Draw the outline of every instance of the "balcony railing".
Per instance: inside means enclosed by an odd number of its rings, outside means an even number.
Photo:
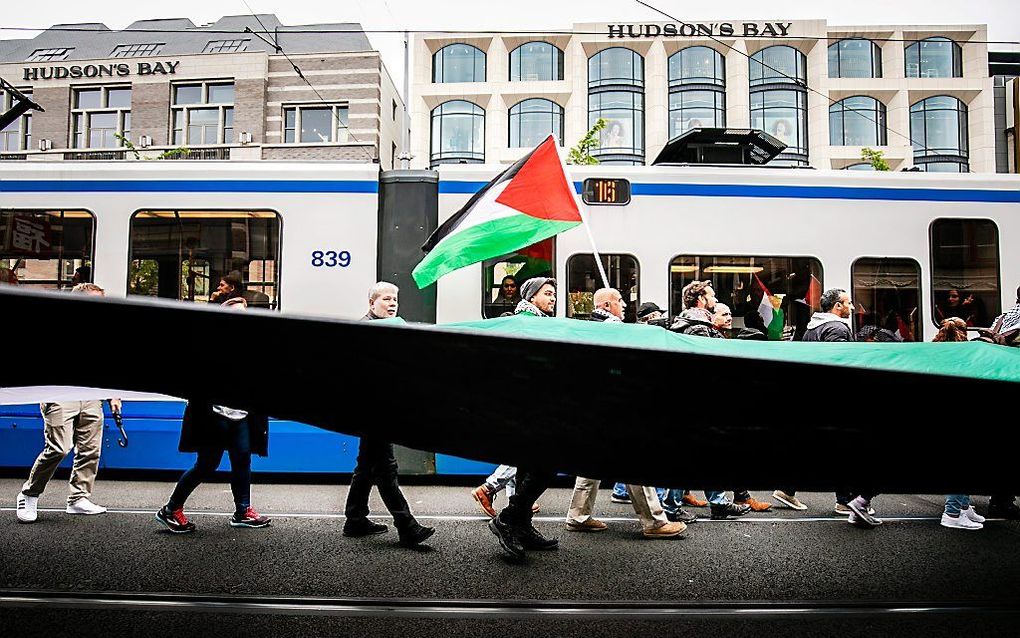
[[[63,153],[64,160],[97,160],[101,161],[120,160],[125,160],[125,150],[104,150],[102,151],[81,151],[67,152]]]

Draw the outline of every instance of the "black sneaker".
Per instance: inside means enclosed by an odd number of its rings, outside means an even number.
[[[1020,520],[1020,507],[1013,503],[1006,504],[999,504],[991,505],[988,509],[987,516],[993,518],[1001,518],[1006,520],[1015,521]]]
[[[501,520],[500,515],[489,521],[488,526],[490,530],[497,538],[502,549],[515,561],[521,561],[525,558],[524,548],[520,541],[517,537],[512,527]]]
[[[231,517],[230,524],[233,527],[260,528],[268,526],[272,520],[260,514],[249,505],[244,512],[237,512]]]
[[[183,507],[172,511],[165,506],[156,513],[155,517],[157,521],[166,526],[169,531],[179,534],[194,532],[197,527],[183,514]]]
[[[558,549],[558,539],[544,537],[533,525],[529,525],[526,529],[518,530],[516,535],[521,545],[525,550],[542,551],[554,550]]]
[[[726,519],[731,516],[742,516],[751,511],[750,506],[745,504],[740,505],[732,503],[722,505],[710,504],[711,520],[721,520]]]
[[[342,534],[346,537],[351,537],[355,538],[381,534],[388,532],[388,526],[384,524],[374,522],[366,518],[360,519],[353,519],[348,519],[344,524]]]
[[[697,522],[698,518],[696,514],[691,513],[679,507],[675,513],[666,512],[667,519],[672,522],[682,522],[686,524],[689,524]]]
[[[427,526],[423,526],[415,521],[411,526],[405,529],[398,530],[399,538],[399,544],[405,547],[416,547],[435,534],[435,528]]]

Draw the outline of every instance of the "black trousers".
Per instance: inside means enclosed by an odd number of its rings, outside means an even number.
[[[514,527],[527,527],[531,525],[533,514],[532,508],[535,503],[551,484],[555,478],[555,473],[536,471],[525,468],[518,468],[516,479],[516,492],[510,497],[508,506],[499,514],[501,521]]]
[[[393,518],[395,527],[399,530],[409,527],[415,520],[410,511],[409,506],[399,487],[396,462],[392,444],[364,436],[361,440],[355,469],[352,477],[345,509],[345,514],[348,520],[366,519],[369,513],[368,499],[373,485],[377,488],[382,499]]]

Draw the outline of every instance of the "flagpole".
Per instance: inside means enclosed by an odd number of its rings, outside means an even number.
[[[593,256],[605,289],[610,287],[606,272],[601,262],[601,258],[597,248],[595,242],[590,226],[588,222],[586,212],[587,206],[583,203],[578,208],[582,220],[582,224],[586,231],[592,247]]]

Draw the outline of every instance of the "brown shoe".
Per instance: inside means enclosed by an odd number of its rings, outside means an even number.
[[[654,528],[646,529],[642,532],[645,538],[655,539],[674,538],[680,536],[687,528],[686,524],[679,522],[671,522]]]
[[[738,505],[748,505],[753,512],[763,512],[771,510],[772,504],[770,503],[759,501],[752,497],[745,500],[735,500],[734,503]]]
[[[708,501],[696,497],[692,494],[688,492],[682,496],[682,502],[686,505],[693,507],[708,507]]]
[[[531,509],[533,513],[539,513],[541,509],[540,505],[537,502],[533,504]]]
[[[607,530],[607,525],[603,522],[593,518],[589,518],[583,522],[568,521],[565,526],[569,531],[584,532],[595,532]]]
[[[492,495],[485,484],[472,491],[472,496],[484,513],[491,517],[495,517],[498,513],[493,508],[491,499]]]

